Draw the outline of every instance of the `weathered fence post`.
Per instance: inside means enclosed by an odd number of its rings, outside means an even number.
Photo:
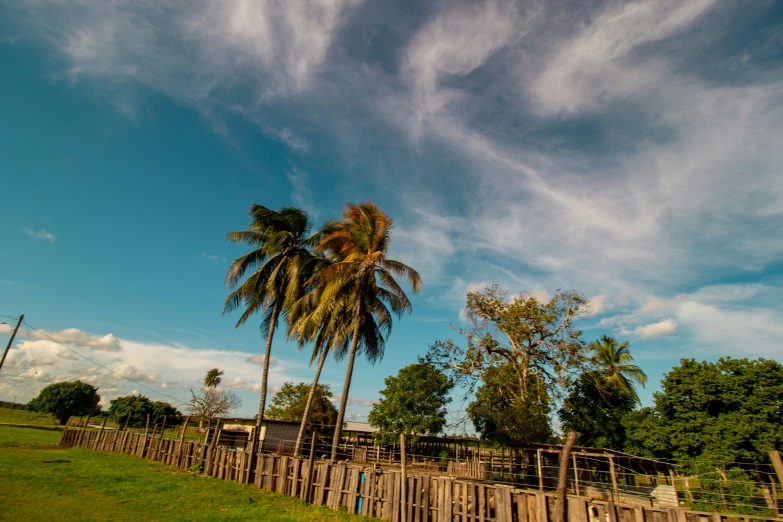
[[[179,445],[177,455],[177,460],[176,464],[179,468],[181,459],[182,452],[182,448],[184,441],[185,434],[190,417],[189,416],[185,419],[181,433],[179,439]]]
[[[150,414],[146,414],[146,422],[144,436],[147,437],[148,433],[149,424],[150,418]]]
[[[405,434],[400,432],[401,475],[401,485],[400,506],[401,522],[407,522],[407,478],[406,459]]]
[[[613,488],[613,502],[619,502],[619,493],[617,481],[616,472],[614,461],[614,457],[610,455],[608,458],[609,462],[611,479]]]
[[[783,485],[783,461],[778,451],[774,450],[770,450],[769,455],[774,469],[777,475],[778,481],[782,487]]]
[[[126,422],[124,426],[123,431],[127,431],[127,429],[129,422],[131,414],[131,410],[130,412],[129,410],[128,415],[126,419]]]
[[[570,453],[574,445],[576,438],[576,433],[572,431],[568,432],[566,442],[561,451],[559,462],[559,471],[555,511],[555,518],[554,522],[566,522],[565,513],[565,509],[567,498],[567,484],[569,461]]]
[[[168,418],[164,415],[163,421],[162,424],[161,431],[158,439],[162,441],[165,430],[165,423],[167,419]]]
[[[317,431],[313,430],[312,435],[312,439],[308,461],[308,469],[307,482],[305,490],[305,502],[310,502],[313,471],[315,451],[317,442],[318,435]]]
[[[63,444],[65,440],[67,437],[67,433],[69,429],[69,427],[73,418],[72,416],[69,416],[68,420],[67,420],[65,425],[62,430],[59,438],[58,439],[58,446]]]
[[[88,415],[85,422],[81,432],[80,431],[78,441],[76,445],[81,445],[82,441],[84,438],[85,433],[84,433],[87,429],[88,424],[92,416]]]
[[[99,432],[94,445],[94,450],[98,450],[99,445],[102,434],[103,434],[105,425],[107,420],[108,419],[104,418]]]

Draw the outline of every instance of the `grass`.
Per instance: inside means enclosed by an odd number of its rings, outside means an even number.
[[[59,426],[59,422],[53,416],[46,414],[32,412],[20,409],[0,408],[0,423],[37,425],[46,426]]]
[[[54,446],[60,433],[33,429],[0,426],[0,519],[6,521],[50,520],[67,521],[95,520],[100,521],[204,521],[217,519],[230,521],[269,520],[288,522],[317,521],[358,521],[371,519],[315,507],[286,496],[260,491],[252,487],[175,470],[171,467],[130,456],[95,452],[81,448],[61,449]]]

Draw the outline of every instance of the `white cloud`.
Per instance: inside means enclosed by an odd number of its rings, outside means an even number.
[[[586,317],[602,315],[603,314],[612,308],[610,301],[607,295],[603,294],[600,294],[590,298],[589,303],[590,310]]]
[[[638,327],[632,332],[643,337],[653,337],[672,333],[678,329],[678,323],[674,319],[670,318],[662,321]]]
[[[201,255],[202,258],[211,260],[216,261],[220,261],[224,263],[224,264],[228,264],[228,262],[226,258],[219,256],[202,252]]]
[[[291,198],[294,204],[311,212],[314,210],[315,206],[313,202],[313,194],[310,185],[310,181],[306,172],[297,168],[293,168],[286,172],[287,177],[292,186],[293,190]]]
[[[114,335],[108,334],[100,336],[87,333],[75,328],[70,328],[58,331],[36,330],[32,330],[29,335],[30,340],[39,340],[54,341],[59,343],[76,345],[98,351],[108,351],[115,352],[120,351],[120,342]]]
[[[221,385],[227,388],[235,390],[242,389],[245,385],[245,380],[240,377],[236,377],[230,381],[226,382],[226,381],[222,382]]]
[[[286,144],[291,150],[301,152],[307,152],[310,147],[310,143],[303,138],[293,133],[287,126],[280,129],[276,129],[268,126],[265,130],[266,134],[276,138]]]
[[[35,230],[28,228],[21,229],[28,235],[35,238],[52,243],[55,243],[56,239],[55,235],[43,229]]]
[[[644,304],[639,310],[640,313],[653,312],[665,309],[669,304],[666,300],[661,299],[651,296],[647,298]]]
[[[468,283],[465,287],[465,293],[475,293],[484,291],[488,287],[492,285],[492,283],[487,281],[476,281]]]
[[[135,381],[151,383],[157,382],[160,378],[160,373],[154,371],[140,372],[132,365],[127,363],[123,363],[112,368],[113,372],[114,372],[123,378]]]
[[[177,382],[171,382],[165,381],[160,383],[159,387],[163,389],[171,389],[176,388]]]
[[[629,56],[638,46],[666,38],[684,29],[712,6],[717,0],[685,0],[674,2],[655,0],[648,0],[629,4],[620,4],[597,17],[585,28],[563,44],[549,61],[546,67],[531,85],[531,93],[535,101],[532,108],[544,112],[573,112],[592,109],[615,98],[643,93],[656,86],[666,75],[666,64],[660,60],[641,61]]]
[[[262,366],[264,365],[265,358],[265,354],[257,354],[247,358],[246,361],[251,364]],[[274,356],[270,356],[270,362],[269,367],[271,368],[277,365],[278,361]]]

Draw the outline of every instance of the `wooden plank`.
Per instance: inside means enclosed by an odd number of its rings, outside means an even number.
[[[363,510],[362,514],[373,517],[375,516],[374,509],[375,505],[376,477],[375,468],[371,468],[369,472],[365,476],[365,500],[363,503]]]
[[[453,522],[453,488],[454,480],[450,477],[445,477],[443,480],[443,510],[441,518],[440,517],[441,522]]]
[[[400,519],[400,504],[401,482],[401,477],[400,473],[396,472],[393,475],[392,498],[392,507],[391,522],[398,522]]]
[[[535,493],[536,501],[536,522],[548,522],[548,513],[546,495],[542,493]],[[610,520],[607,522],[618,522],[615,520]]]
[[[634,511],[635,518],[635,522],[645,522],[644,512],[644,508],[642,507],[636,507]]]
[[[427,522],[431,520],[431,503],[430,496],[431,478],[427,475],[423,476],[422,507],[422,522]]]
[[[411,504],[416,506],[412,517],[408,518],[413,522],[421,522],[423,516],[426,522],[426,513],[423,509],[422,503],[423,483],[427,478],[426,476],[413,476],[412,488],[414,488],[414,496]]]
[[[407,489],[406,487],[407,497],[406,502],[403,506],[407,506],[406,519],[404,519],[408,522],[412,522],[414,515],[414,507],[418,505],[415,500],[415,495],[416,491],[415,489],[416,477],[411,475],[407,476],[407,477]]]
[[[516,506],[517,516],[517,522],[528,522],[528,513],[527,496],[523,493],[514,495],[513,499]]]

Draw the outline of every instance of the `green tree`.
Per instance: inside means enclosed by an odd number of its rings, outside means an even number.
[[[722,358],[715,362],[698,362],[692,359],[684,359],[663,378],[660,392],[654,393],[654,406],[629,415],[625,421],[627,436],[626,451],[658,458],[676,459],[684,463],[706,460],[750,464],[767,462],[767,450],[783,447],[783,366],[775,361],[760,359],[755,360]]]
[[[306,429],[310,424],[310,415],[315,398],[321,373],[327,357],[329,353],[334,353],[338,359],[344,357],[351,334],[351,325],[346,319],[350,317],[350,313],[345,313],[344,307],[330,311],[318,321],[312,321],[311,316],[321,299],[322,286],[314,286],[307,295],[294,305],[289,312],[289,319],[291,323],[289,330],[289,339],[294,338],[298,341],[300,349],[308,342],[315,340],[310,365],[318,358],[314,376],[300,420],[300,426],[295,444],[294,455],[299,456]],[[376,335],[374,339],[361,338],[360,343],[363,347],[370,344],[368,350],[371,360],[376,357],[383,342],[380,335]],[[318,263],[316,270],[321,269],[327,265],[330,261],[324,259]],[[313,278],[313,282],[317,285],[317,278]]]
[[[393,444],[401,433],[405,433],[414,444],[419,436],[427,434],[435,435],[441,432],[445,425],[447,411],[445,407],[452,400],[449,396],[453,384],[446,375],[430,364],[418,363],[401,368],[396,376],[389,376],[384,380],[385,388],[379,392],[383,397],[372,409],[368,417],[369,424],[379,430],[376,434],[376,439],[383,444]]]
[[[448,373],[458,385],[472,393],[481,382],[484,388],[474,402],[473,419],[484,427],[478,431],[489,433],[497,440],[507,439],[532,441],[539,437],[548,438],[550,432],[541,421],[550,408],[550,401],[560,397],[577,376],[593,368],[575,320],[588,311],[588,302],[580,293],[559,291],[550,301],[544,302],[525,294],[510,297],[496,284],[480,292],[468,292],[465,310],[467,317],[466,326],[454,328],[465,340],[466,346],[461,346],[451,340],[439,341],[430,346],[426,359]],[[525,417],[526,434],[517,434],[514,422]],[[502,406],[503,415],[490,409],[492,404]]]
[[[342,429],[350,388],[355,358],[362,338],[369,339],[380,335],[384,340],[390,332],[392,324],[391,313],[400,314],[411,311],[411,303],[394,276],[407,279],[415,293],[419,291],[421,284],[420,275],[406,264],[386,258],[391,238],[392,220],[373,203],[364,203],[359,205],[348,204],[341,221],[332,221],[320,232],[315,251],[328,257],[332,256],[338,260],[316,272],[312,282],[322,288],[318,305],[313,309],[310,320],[317,324],[323,322],[330,312],[336,309],[342,309],[351,316],[352,332],[346,374],[332,445],[331,459],[335,460]],[[374,356],[382,357],[382,350]]]
[[[209,388],[216,388],[222,381],[222,376],[224,375],[224,371],[217,368],[213,368],[208,371],[204,380],[204,385]]]
[[[227,297],[223,312],[227,313],[244,306],[245,310],[237,322],[237,327],[246,322],[249,317],[258,312],[263,312],[261,329],[267,336],[261,386],[261,396],[256,424],[259,428],[263,419],[266,402],[269,365],[273,337],[280,315],[305,293],[305,282],[309,276],[308,266],[313,259],[308,243],[311,225],[307,213],[297,208],[286,207],[276,211],[254,204],[249,211],[251,219],[250,230],[227,233],[228,241],[247,243],[252,248],[250,252],[234,260],[227,272],[226,283],[229,288],[238,287]],[[247,271],[252,271],[251,275],[240,284]]]
[[[604,336],[599,340],[593,342],[587,347],[591,352],[591,361],[596,367],[593,384],[600,387],[610,393],[616,390],[622,393],[630,394],[635,401],[639,401],[634,383],[643,386],[647,381],[647,377],[644,371],[636,365],[632,364],[633,358],[630,353],[628,341],[619,344],[615,339],[608,336]]]
[[[474,401],[470,403],[467,409],[468,415],[476,430],[484,440],[509,445],[515,445],[529,442],[548,443],[554,438],[549,416],[551,401],[545,389],[534,377],[531,382],[530,390],[523,400],[519,400],[517,375],[510,364],[501,364],[489,368],[483,373],[481,386],[477,389]]]
[[[119,424],[124,425],[126,421],[132,426],[141,426],[146,424],[148,414],[150,417],[150,423],[154,424],[158,423],[162,423],[165,417],[167,425],[172,424],[179,424],[182,420],[182,414],[174,407],[168,403],[157,401],[153,401],[146,397],[141,395],[129,395],[127,396],[119,397],[111,401],[108,411],[110,418]]]
[[[606,382],[597,384],[595,375],[584,374],[576,380],[558,413],[563,432],[575,431],[578,435],[577,443],[582,446],[610,448],[616,450],[623,450],[626,441],[625,428],[622,420],[633,411],[637,403],[636,395],[626,390],[614,388]]]
[[[65,424],[70,416],[77,416],[90,415],[100,411],[98,404],[100,400],[96,387],[79,381],[50,384],[43,388],[38,395],[28,403],[27,410],[52,414],[57,418],[61,425]]]
[[[310,392],[310,385],[302,381],[296,385],[287,381],[273,397],[268,410],[268,418],[294,422],[300,422],[303,416]],[[308,427],[317,426],[333,426],[337,419],[337,410],[331,402],[332,394],[328,385],[318,384],[313,399],[309,416]]]

